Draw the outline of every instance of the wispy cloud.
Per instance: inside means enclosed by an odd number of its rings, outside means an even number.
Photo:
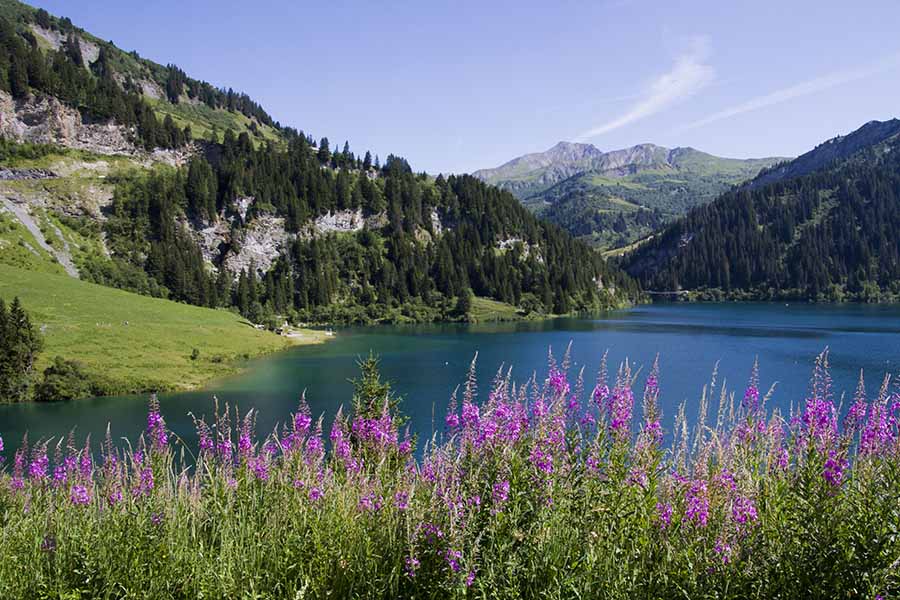
[[[753,99],[717,112],[698,120],[675,129],[674,133],[686,131],[746,113],[778,104],[797,98],[821,92],[833,88],[882,73],[900,66],[900,52],[887,59],[874,64],[838,71],[808,80],[799,83]]]
[[[671,69],[653,81],[645,93],[641,94],[640,100],[621,116],[581,133],[576,139],[583,141],[620,128],[655,114],[674,104],[691,96],[710,83],[715,78],[715,70],[705,62],[709,55],[709,46],[707,37],[698,36],[691,39],[688,51],[677,57]]]

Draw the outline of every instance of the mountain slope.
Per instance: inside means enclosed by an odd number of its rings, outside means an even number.
[[[604,248],[623,246],[648,234],[673,218],[686,213],[689,209],[707,202],[731,186],[753,177],[762,169],[783,160],[777,158],[755,159],[735,159],[721,158],[690,148],[667,149],[650,143],[604,153],[592,145],[561,142],[546,152],[527,155],[513,160],[495,169],[476,171],[475,176],[512,192],[536,213],[595,245]]]
[[[153,390],[191,389],[208,381],[237,371],[245,358],[283,349],[292,345],[325,341],[324,333],[308,330],[298,331],[296,337],[286,338],[255,330],[241,317],[231,312],[185,305],[161,299],[151,298],[84,282],[62,275],[25,270],[0,264],[0,297],[7,302],[19,297],[42,332],[45,346],[37,368],[42,371],[56,355],[81,362],[90,378],[94,394],[122,394]],[[194,348],[199,353],[192,359]]]
[[[881,123],[873,122],[848,135],[828,141],[811,152],[766,173],[742,188],[727,192],[711,204],[696,209],[655,236],[624,259],[624,266],[651,290],[664,291],[696,290],[701,297],[780,298],[823,300],[897,300],[900,296],[900,203],[900,125],[897,120]]]
[[[341,150],[276,123],[247,96],[217,89],[191,78],[174,66],[163,67],[122,51],[63,20],[8,0],[0,2],[0,58],[0,103],[6,174],[0,187],[18,214],[38,225],[38,233],[17,227],[0,251],[0,261],[58,271],[55,261],[72,261],[81,279],[201,306],[234,308],[255,323],[306,322],[465,319],[469,293],[513,305],[536,315],[614,306],[637,297],[635,282],[557,227],[539,221],[510,195],[468,176],[432,179],[415,173],[405,159],[390,155],[384,164],[351,152],[346,142]],[[206,117],[209,138],[198,144],[193,132]],[[183,115],[197,115],[182,128]]]

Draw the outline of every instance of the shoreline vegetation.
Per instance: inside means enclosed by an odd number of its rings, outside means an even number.
[[[701,395],[697,419],[689,423],[682,403],[671,431],[665,431],[659,406],[666,387],[657,361],[640,386],[628,363],[608,373],[604,354],[596,378],[571,368],[568,353],[559,362],[550,355],[545,375],[516,383],[502,367],[491,384],[479,392],[474,360],[467,381],[452,398],[442,433],[423,441],[406,430],[399,399],[379,374],[377,358],[362,359],[350,408],[339,411],[329,432],[302,399],[296,412],[267,436],[255,434],[255,411],[244,414],[215,404],[212,415],[195,417],[196,441],[188,443],[170,433],[155,399],[151,399],[145,433],[126,445],[65,437],[23,441],[0,466],[0,592],[4,598],[114,597],[171,598],[225,597],[504,598],[783,598],[810,597],[887,599],[900,593],[900,431],[900,391],[887,376],[872,396],[861,378],[853,398],[840,402],[830,383],[827,351],[818,357],[806,399],[796,398],[790,415],[770,410],[754,364],[746,388],[736,394],[713,379]]]

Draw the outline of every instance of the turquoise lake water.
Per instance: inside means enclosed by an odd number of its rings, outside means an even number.
[[[608,349],[610,370],[626,358],[643,371],[636,394],[643,389],[643,377],[658,352],[660,356],[663,421],[670,427],[679,403],[686,402],[689,416],[695,412],[702,388],[719,361],[719,379],[742,395],[755,356],[759,358],[762,390],[777,382],[771,403],[785,411],[804,400],[815,355],[829,347],[836,395],[853,393],[860,369],[864,369],[870,394],[875,394],[884,375],[900,373],[900,307],[888,306],[781,304],[658,304],[614,312],[594,318],[560,319],[545,322],[472,325],[386,326],[339,329],[334,340],[320,346],[298,348],[251,362],[243,375],[214,382],[202,391],[161,396],[163,415],[174,432],[190,441],[194,436],[190,414],[211,415],[213,396],[243,410],[258,408],[258,431],[266,431],[288,418],[304,388],[314,415],[324,414],[327,424],[341,403],[349,404],[351,387],[347,380],[357,375],[356,359],[374,349],[382,358],[382,372],[405,398],[403,407],[420,439],[441,428],[449,397],[455,386],[464,382],[469,365],[476,351],[482,400],[500,364],[512,365],[514,380],[526,380],[535,370],[540,378],[546,374],[548,348],[559,358],[572,341],[571,380],[583,365],[588,389],[592,387],[603,352]],[[0,431],[9,452],[27,430],[30,440],[65,435],[74,428],[79,440],[89,433],[99,442],[110,422],[114,438],[137,436],[145,424],[146,396],[96,398],[67,403],[0,406]]]

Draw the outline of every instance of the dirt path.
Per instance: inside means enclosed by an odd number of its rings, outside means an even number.
[[[79,278],[79,273],[72,260],[69,246],[59,229],[55,225],[51,224],[63,245],[63,249],[57,249],[48,244],[40,227],[29,212],[27,204],[16,203],[4,195],[0,194],[0,200],[5,208],[11,212],[28,230],[43,249],[56,258],[70,277]]]

